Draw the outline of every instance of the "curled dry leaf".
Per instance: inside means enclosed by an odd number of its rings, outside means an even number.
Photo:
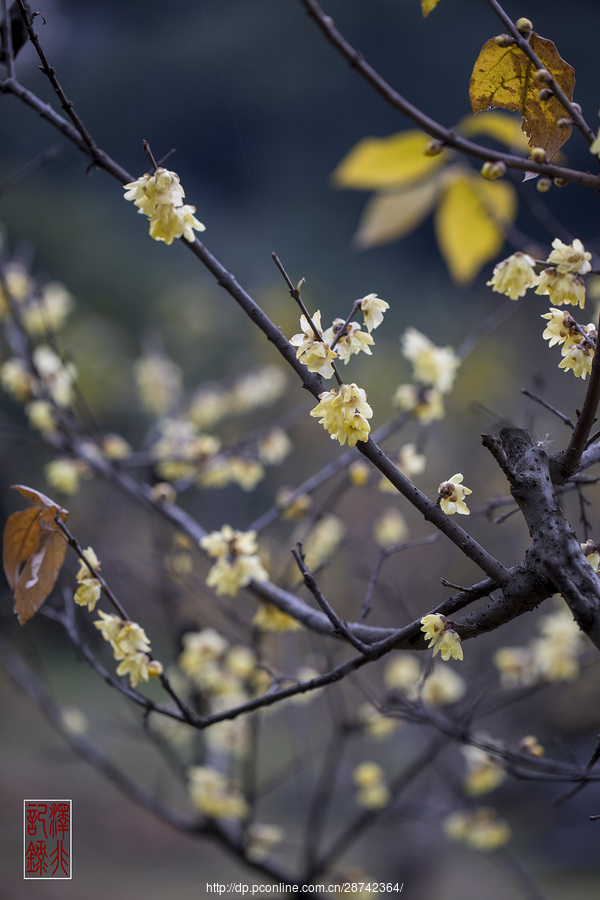
[[[543,147],[549,160],[569,137],[572,129],[558,124],[568,113],[558,99],[553,96],[547,100],[540,100],[538,95],[541,85],[533,79],[535,67],[523,51],[515,44],[508,47],[500,47],[492,37],[483,47],[475,63],[469,87],[470,100],[474,114],[492,107],[497,107],[518,112],[523,116],[522,129],[528,137],[530,147]],[[572,100],[575,77],[573,68],[561,58],[553,42],[533,33],[530,39],[530,46],[544,66],[552,75],[567,97]]]
[[[63,563],[67,547],[66,539],[57,521],[66,522],[69,512],[41,492],[22,485],[12,486],[33,504],[28,509],[14,513],[8,519],[3,534],[3,564],[5,575],[15,597],[14,609],[22,626],[33,617],[52,591]]]

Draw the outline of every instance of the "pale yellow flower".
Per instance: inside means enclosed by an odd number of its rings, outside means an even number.
[[[291,452],[293,448],[293,444],[287,434],[280,428],[272,428],[266,435],[259,440],[258,445],[258,454],[261,461],[266,464],[271,465],[277,465],[282,463]]]
[[[547,262],[556,266],[558,273],[564,273],[568,272],[575,273],[584,274],[590,271],[591,267],[591,253],[587,252],[580,239],[575,239],[572,244],[565,244],[557,238],[552,243],[553,250],[547,258]]]
[[[510,689],[533,684],[536,679],[535,669],[531,652],[526,647],[501,647],[494,653],[493,661],[500,674],[501,686]]]
[[[348,467],[348,473],[351,484],[358,487],[365,486],[369,480],[371,472],[371,467],[365,462],[361,460],[356,460]]]
[[[383,319],[384,312],[389,308],[389,304],[382,299],[378,298],[377,294],[372,293],[367,295],[360,300],[360,308],[364,317],[364,324],[368,331],[370,332],[379,326]]]
[[[148,681],[150,676],[149,668],[150,662],[146,653],[139,651],[135,651],[123,657],[116,670],[116,674],[120,676],[128,675],[132,687],[136,687],[140,681]]]
[[[306,565],[311,571],[315,571],[322,565],[333,557],[340,545],[346,532],[346,526],[340,518],[332,514],[328,514],[318,520],[305,538],[303,544],[303,549]]]
[[[503,845],[510,839],[511,833],[510,825],[500,818],[492,808],[478,808],[474,810],[453,813],[444,819],[443,825],[446,835],[452,840],[463,842],[475,849],[482,851],[491,850]]]
[[[559,306],[564,304],[585,307],[585,284],[583,279],[580,275],[570,272],[560,272],[553,268],[548,268],[541,273],[535,293],[541,295],[549,295],[552,303]]]
[[[163,415],[175,406],[180,397],[182,386],[182,373],[180,367],[176,364],[163,353],[154,351],[143,354],[133,365],[134,377],[139,395],[145,409],[153,415]]]
[[[195,766],[188,769],[189,789],[190,797],[194,806],[198,811],[211,818],[226,818],[239,819],[244,818],[248,810],[246,802],[240,790],[230,784],[222,773],[209,766]]]
[[[326,341],[322,340],[321,321],[321,311],[316,311],[312,317],[312,321],[318,333],[315,332],[303,314],[300,319],[300,325],[302,332],[295,335],[289,340],[291,345],[297,347],[296,356],[310,371],[320,374],[323,378],[329,378],[333,376],[333,369],[332,364],[338,357],[338,353],[331,350]]]
[[[367,736],[375,740],[384,740],[393,734],[398,728],[400,724],[399,720],[392,717],[383,715],[373,704],[367,702],[360,705],[357,710],[357,717]]]
[[[51,435],[56,431],[57,427],[55,418],[53,405],[48,401],[39,399],[30,402],[25,409],[30,425],[38,430],[45,435]]]
[[[451,657],[459,660],[463,660],[463,654],[460,637],[451,626],[445,616],[436,614],[429,614],[421,619],[421,629],[425,634],[425,640],[429,640],[428,648],[433,648],[433,657],[440,651],[443,660],[447,661]]]
[[[522,738],[519,743],[519,748],[521,751],[537,758],[542,757],[545,753],[544,747],[539,742],[537,738],[533,735],[527,735]]]
[[[83,461],[64,457],[54,460],[47,464],[44,468],[44,474],[49,485],[56,490],[67,495],[73,495],[79,490],[81,477],[85,476],[89,473],[89,469]]]
[[[353,773],[353,780],[359,789],[355,797],[357,804],[367,809],[380,809],[387,805],[391,797],[389,790],[385,782],[385,776],[382,768],[376,762],[366,761],[356,766]]]
[[[435,643],[433,649],[433,657],[439,651],[443,660],[446,661],[451,657],[457,660],[463,660],[463,653],[460,636],[451,629],[447,628],[438,639]]]
[[[563,349],[562,353],[563,357],[558,367],[565,371],[572,370],[575,376],[585,380],[591,372],[592,364],[594,356],[594,350],[587,343],[582,341],[581,343],[571,345]]]
[[[245,849],[247,858],[252,861],[258,861],[262,860],[267,856],[274,846],[281,842],[284,835],[283,830],[278,826],[259,823],[254,822],[250,825],[246,831],[245,837],[246,843]]]
[[[179,666],[190,678],[198,678],[208,665],[221,658],[227,650],[229,645],[226,639],[215,630],[210,627],[198,632],[189,632],[183,635],[182,639],[183,649],[178,659]]]
[[[101,617],[92,624],[99,630],[104,640],[112,642],[123,626],[124,622],[120,617],[113,614],[107,614],[100,610],[99,609],[98,614]]]
[[[135,622],[130,621],[126,621],[118,633],[112,638],[111,642],[115,659],[120,660],[130,655],[140,653],[147,653],[150,649],[150,642],[143,628]]]
[[[362,351],[368,355],[372,355],[370,346],[374,344],[374,340],[369,334],[362,332],[359,325],[355,323],[348,323],[342,334],[342,329],[344,325],[344,320],[340,318],[335,318],[331,327],[324,332],[323,337],[327,344],[331,346],[336,338],[335,351],[339,356],[347,364],[351,356]]]
[[[466,684],[463,678],[450,667],[436,665],[423,683],[421,695],[424,703],[433,707],[454,703],[463,697],[466,691]]]
[[[435,388],[443,394],[447,393],[451,390],[460,362],[451,347],[438,347],[423,334],[411,326],[405,332],[402,338],[402,353],[413,365],[414,377],[417,382]]]
[[[294,631],[302,629],[302,625],[292,616],[280,610],[272,604],[264,603],[260,603],[252,621],[253,624],[262,631],[271,632],[279,632]]]
[[[438,490],[441,498],[440,503],[442,511],[448,515],[456,513],[469,516],[470,512],[464,501],[465,496],[471,494],[471,490],[462,485],[463,475],[458,472],[448,480],[440,484]]]
[[[413,655],[405,653],[399,653],[387,662],[384,671],[384,684],[388,690],[397,690],[407,694],[410,699],[416,699],[416,692],[417,684],[421,676],[421,665],[418,659]]]
[[[535,271],[535,260],[530,256],[521,252],[517,252],[495,266],[491,280],[487,282],[487,286],[491,286],[494,291],[509,296],[513,301],[526,294],[527,289],[537,284],[538,278]]]
[[[400,511],[394,508],[390,508],[375,523],[373,531],[373,537],[380,548],[387,549],[405,540],[409,534],[409,530],[406,520]]]
[[[0,379],[3,389],[16,400],[22,403],[27,401],[31,396],[34,389],[35,380],[23,361],[17,358],[10,358],[3,363],[0,369]]]
[[[179,176],[159,166],[152,176],[145,174],[133,182],[124,186],[126,192],[124,198],[134,202],[140,212],[150,220],[150,236],[169,245],[176,239],[183,236],[189,243],[194,241],[194,230],[205,231],[205,226],[194,217],[195,207],[181,204],[185,193],[179,182]]]
[[[429,614],[420,619],[421,629],[425,634],[425,639],[430,641],[428,647],[431,648],[437,641],[446,628],[447,620],[445,616],[436,614]]]
[[[72,363],[64,363],[53,349],[44,343],[34,349],[32,356],[35,370],[52,400],[60,407],[69,407],[74,397],[74,385],[76,370]]]
[[[600,156],[600,128],[595,139],[592,143],[589,148],[589,152],[597,156]]]
[[[499,761],[478,747],[468,745],[461,748],[467,764],[467,774],[463,784],[463,791],[470,796],[478,796],[490,792],[500,785],[506,778],[506,773]]]
[[[577,324],[572,316],[567,311],[563,311],[552,307],[549,312],[540,316],[548,320],[548,324],[545,329],[542,336],[544,340],[548,340],[550,348],[556,344],[572,343],[578,334]]]
[[[585,555],[587,560],[590,564],[595,572],[598,573],[600,566],[600,556],[599,547],[597,543],[590,539],[586,542],[580,544],[582,550]]]
[[[414,384],[403,384],[398,387],[391,402],[402,410],[410,411],[417,420],[424,425],[443,418],[445,413],[442,393],[438,389],[420,387]]]
[[[309,414],[314,417],[320,417],[320,423],[329,432],[332,439],[337,439],[342,446],[348,439],[349,446],[354,446],[359,441],[367,441],[370,433],[370,426],[367,419],[372,417],[373,412],[367,401],[366,392],[355,384],[343,384],[339,388],[324,392],[319,395],[320,402]]]

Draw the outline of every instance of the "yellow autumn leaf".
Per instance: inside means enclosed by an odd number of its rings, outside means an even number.
[[[559,127],[557,121],[568,115],[561,103],[553,96],[548,100],[540,100],[537,93],[544,86],[533,78],[535,68],[524,52],[515,45],[500,48],[492,37],[483,47],[475,63],[469,86],[470,101],[474,113],[493,107],[498,107],[519,112],[523,117],[522,129],[528,137],[529,147],[542,147],[550,159],[571,135],[571,127]],[[533,33],[529,44],[543,64],[551,73],[568,98],[572,99],[575,78],[573,68],[560,57],[553,42]]]
[[[441,0],[421,0],[421,4],[423,16],[426,17],[433,11],[440,1]]]
[[[435,228],[439,246],[453,279],[460,284],[469,284],[484,264],[498,255],[504,242],[504,225],[514,220],[517,208],[516,192],[510,183],[503,181],[489,182],[477,175],[456,169],[455,177],[447,186],[435,213]]]
[[[431,139],[426,133],[418,130],[411,130],[392,135],[385,138],[365,138],[358,143],[342,161],[333,173],[333,180],[338,187],[368,190],[402,186],[417,181],[433,172],[446,160],[446,154],[442,153],[436,156],[424,156],[424,149]]]
[[[521,128],[521,120],[517,119],[512,115],[506,114],[498,110],[486,110],[474,115],[469,115],[462,118],[458,124],[457,130],[466,137],[472,137],[478,135],[485,135],[492,138],[512,150],[527,152],[527,139]]]
[[[436,177],[424,181],[400,191],[379,192],[370,199],[364,211],[354,240],[356,245],[362,249],[399,239],[414,230],[431,211],[440,187],[440,179]]]

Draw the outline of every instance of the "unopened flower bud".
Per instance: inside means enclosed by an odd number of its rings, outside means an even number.
[[[557,177],[555,178],[554,179],[554,185],[557,187],[565,187],[567,184],[567,180],[561,177]]]
[[[505,48],[510,46],[514,44],[515,42],[514,38],[507,34],[502,34],[495,36],[494,40],[497,46]]]
[[[581,113],[582,111],[581,107],[579,103],[573,102],[571,105],[572,109],[577,113]]]
[[[538,93],[538,99],[543,102],[550,100],[554,95],[553,91],[548,88],[542,88]]]
[[[534,72],[534,79],[539,82],[548,83],[552,80],[551,74],[548,70],[544,68],[540,68]]]
[[[537,182],[536,188],[540,192],[546,192],[551,189],[552,183],[551,179],[547,178],[540,178]]]
[[[170,483],[164,482],[159,482],[151,487],[151,497],[153,501],[159,505],[167,503],[175,503],[177,496],[175,489]]]
[[[481,168],[481,175],[488,180],[496,180],[504,176],[506,172],[506,166],[504,162],[500,161],[490,162],[492,161],[486,161]]]
[[[556,123],[559,128],[567,128],[572,126],[572,120],[569,118],[563,117],[558,119]]]
[[[523,17],[517,20],[515,26],[520,33],[521,34],[526,37],[531,33],[533,29],[533,25],[530,19]]]
[[[531,152],[531,156],[532,160],[538,163],[542,163],[546,162],[546,153],[543,147],[534,147]]]
[[[161,663],[157,660],[151,660],[148,664],[147,668],[148,676],[151,677],[159,677],[163,672],[163,667]]]
[[[440,140],[434,139],[427,143],[423,151],[424,155],[429,157],[433,157],[441,154],[444,149],[444,144]]]

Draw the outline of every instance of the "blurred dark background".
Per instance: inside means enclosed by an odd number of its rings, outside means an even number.
[[[330,174],[352,146],[365,135],[384,136],[411,126],[374,94],[324,40],[297,0],[184,0],[175,4],[109,0],[93,3],[42,0],[36,24],[64,88],[98,144],[136,177],[149,169],[141,140],[148,139],[157,160],[175,148],[166,165],[179,173],[188,199],[207,228],[204,242],[288,334],[296,332],[298,317],[270,257],[275,250],[295,281],[305,276],[307,304],[322,310],[324,321],[345,313],[353,299],[375,291],[391,304],[372,361],[358,361],[352,376],[366,387],[380,425],[390,413],[390,394],[410,373],[398,350],[398,336],[410,323],[440,344],[456,345],[502,301],[485,286],[486,271],[467,289],[452,285],[436,248],[430,219],[404,241],[358,254],[351,239],[368,194],[332,189]],[[122,197],[121,188],[103,172],[86,172],[87,160],[11,96],[0,98],[0,186],[39,152],[56,145],[59,157],[0,198],[0,218],[11,250],[29,261],[37,277],[63,281],[79,304],[65,337],[80,365],[86,397],[105,425],[141,442],[148,423],[133,413],[132,364],[144,343],[160,332],[167,352],[183,366],[187,386],[240,373],[274,356],[184,246],[150,242],[146,223]],[[78,798],[75,826],[76,865],[85,871],[85,896],[158,896],[201,897],[206,881],[249,878],[230,861],[156,824],[70,755],[6,679],[0,685],[5,731],[2,743],[4,794],[0,839],[5,896],[28,899],[34,892],[20,881],[21,800],[53,791]],[[583,385],[549,365],[539,323],[545,299],[521,303],[500,336],[490,336],[460,373],[449,421],[434,427],[422,489],[433,495],[440,480],[459,470],[474,473],[464,482],[493,494],[503,482],[479,445],[478,435],[504,417],[529,424],[560,447],[565,427],[521,398],[521,386],[542,390],[571,414],[583,395]],[[481,44],[502,30],[486,3],[446,0],[424,21],[418,0],[330,0],[324,8],[367,59],[411,101],[449,127],[469,112],[467,83]],[[563,815],[552,812],[547,796],[530,799],[519,836],[551,900],[592,900],[599,887],[586,815],[600,812],[588,793]],[[505,5],[511,17],[526,15],[576,69],[576,98],[594,129],[598,110],[597,45],[600,8],[594,1],[566,6],[535,1]],[[54,634],[53,657],[41,661],[33,638],[22,645],[43,673],[49,665],[61,700],[90,705],[111,735],[115,751],[135,762],[137,749],[123,730],[123,710],[91,673],[72,679],[73,658]],[[3,506],[9,512],[17,507],[9,484],[29,481],[44,490],[40,467],[50,458],[37,439],[26,436],[21,411],[5,398],[0,409]],[[491,882],[489,864],[457,852],[427,882],[428,898],[437,884],[444,897],[479,898],[520,896],[504,875]],[[105,516],[120,509],[92,484],[72,505],[82,541],[118,542],[135,553],[140,522],[125,510],[119,536],[106,534]],[[543,196],[569,233],[598,252],[597,196],[571,185]],[[569,693],[544,726],[583,740],[582,759],[597,725],[598,685],[589,686],[587,714],[572,722]],[[220,520],[233,509],[243,527],[256,515],[255,499],[230,491],[214,500],[208,515]],[[30,46],[19,57],[18,75],[27,87],[55,104]],[[570,166],[593,170],[597,163],[576,133],[563,150]],[[546,245],[552,238],[523,203],[518,226]],[[36,897],[79,896],[81,881],[65,885],[36,884]],[[337,450],[310,430],[299,445],[330,459]],[[506,563],[527,544],[523,528],[514,537],[497,539]],[[142,554],[138,609],[153,577]],[[411,570],[409,585],[418,584],[428,560],[423,554]],[[538,834],[545,814],[555,819],[542,838],[529,841],[528,826]],[[493,536],[489,522],[472,523],[479,540]],[[298,472],[309,474],[306,453],[295,456]],[[482,667],[490,660],[486,647],[477,649]],[[518,786],[506,802],[518,810]],[[98,517],[90,522],[89,504],[98,503]],[[523,189],[538,200],[533,181]]]

